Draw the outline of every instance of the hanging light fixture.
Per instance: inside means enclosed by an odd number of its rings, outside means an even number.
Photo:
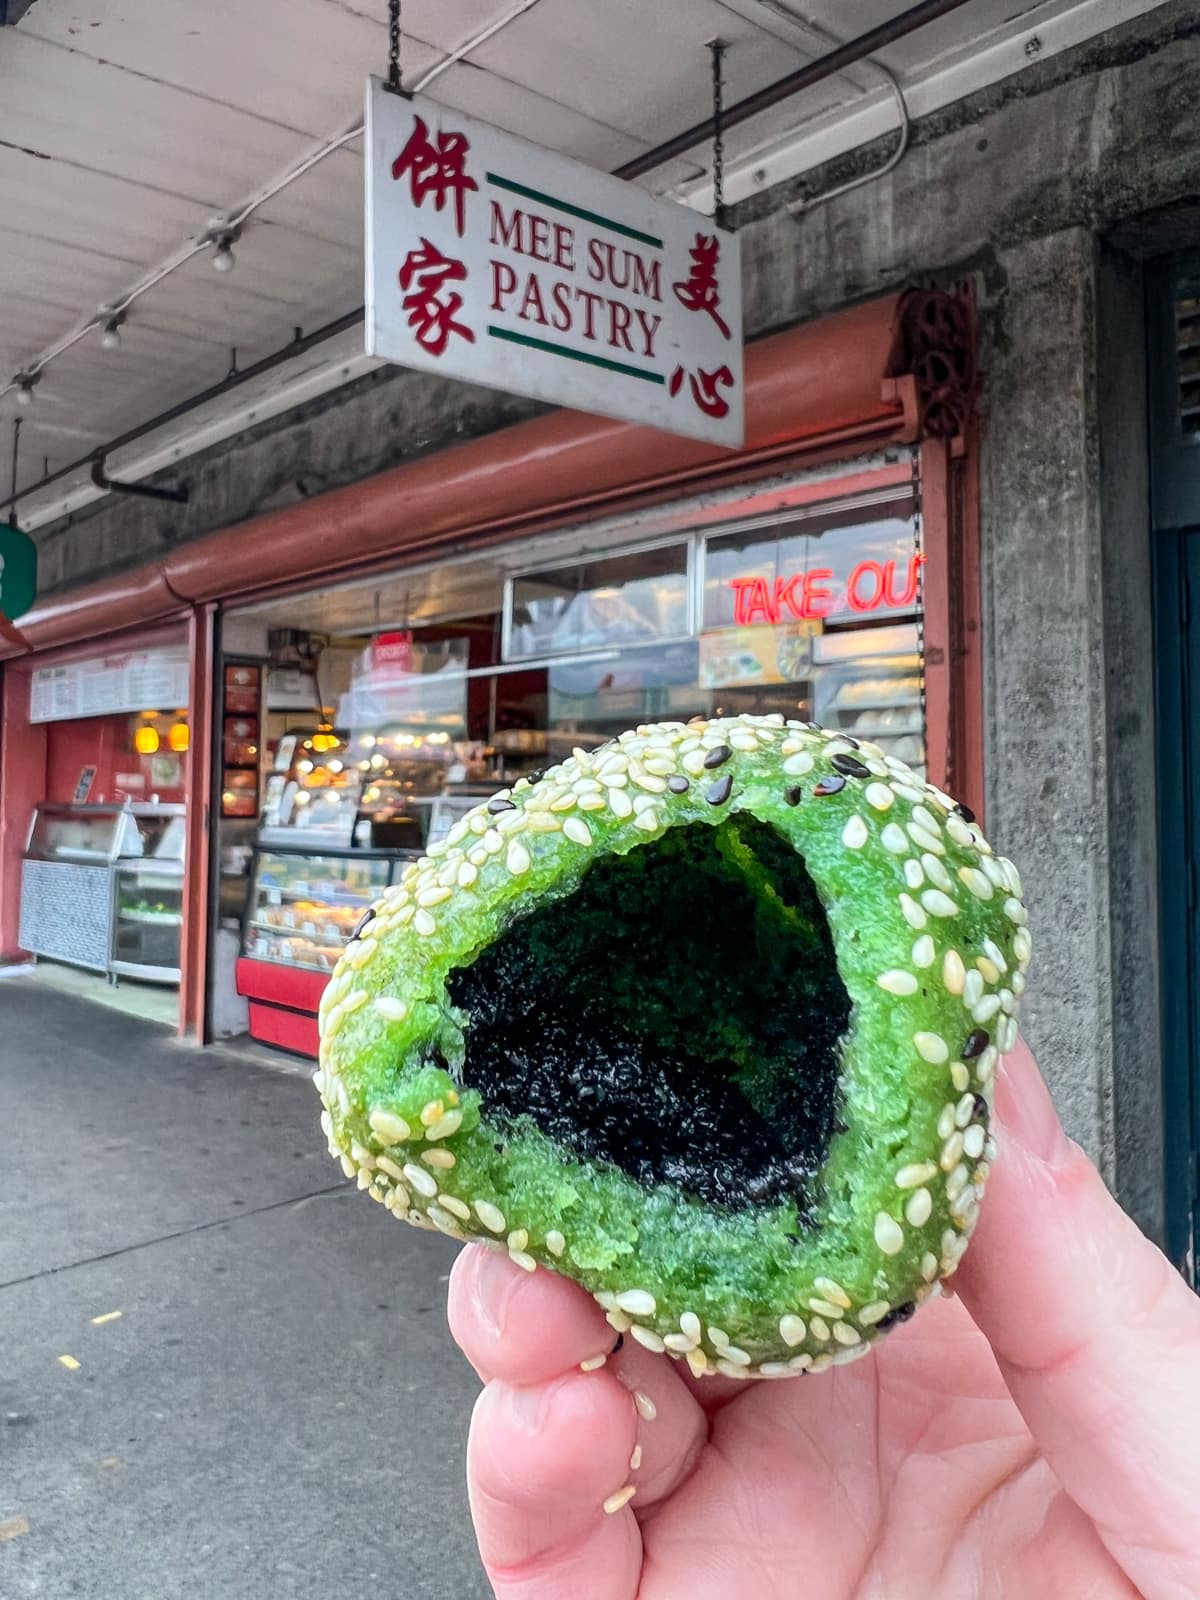
[[[151,722],[144,722],[137,727],[134,736],[134,746],[137,753],[141,755],[151,755],[157,752],[160,746],[160,736],[156,727]]]
[[[101,336],[101,347],[108,352],[120,349],[122,343],[120,329],[127,317],[124,311],[105,306],[100,308],[99,315],[103,322],[103,330]]]
[[[176,712],[176,720],[168,730],[167,739],[168,748],[174,753],[187,753],[190,743],[190,730],[184,711]]]
[[[41,374],[35,371],[15,374],[13,381],[16,387],[16,399],[18,404],[27,408],[33,404],[35,397],[35,386],[39,380]]]

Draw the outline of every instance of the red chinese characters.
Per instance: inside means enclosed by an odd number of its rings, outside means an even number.
[[[443,211],[448,196],[453,196],[456,232],[462,238],[466,225],[465,209],[467,192],[478,190],[478,183],[466,173],[466,160],[470,146],[465,134],[440,129],[435,140],[431,140],[428,125],[418,114],[414,119],[414,128],[400,155],[394,160],[391,171],[394,181],[409,176],[412,204],[418,208],[432,195],[436,211]]]
[[[673,398],[679,393],[686,375],[694,402],[698,408],[711,418],[719,419],[728,415],[730,408],[728,400],[720,393],[720,389],[732,387],[735,381],[733,373],[727,365],[723,364],[714,370],[699,369],[694,374],[685,370],[682,365],[676,367],[669,382],[669,392]]]
[[[442,356],[452,335],[457,334],[472,343],[475,338],[474,331],[454,318],[464,303],[462,295],[447,286],[452,282],[466,280],[467,270],[462,262],[446,256],[423,236],[419,248],[410,251],[399,271],[399,283],[404,294],[403,305],[418,343],[431,355]]]
[[[698,232],[689,254],[691,263],[687,278],[672,284],[675,295],[687,310],[707,314],[717,326],[726,340],[731,338],[730,329],[719,310],[720,300],[718,276],[720,243],[717,234],[707,235]]]

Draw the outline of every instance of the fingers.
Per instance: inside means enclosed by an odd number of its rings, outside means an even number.
[[[488,1385],[477,1403],[467,1452],[470,1500],[480,1552],[498,1600],[559,1600],[568,1595],[584,1600],[635,1600],[641,1568],[641,1542],[636,1521],[623,1492],[629,1484],[628,1462],[636,1442],[637,1418],[624,1387],[608,1373],[583,1374],[576,1370],[529,1387],[498,1380]]]
[[[1054,1470],[1077,1503],[1094,1518],[1106,1543],[1132,1580],[1149,1595],[1180,1596],[1200,1594],[1200,1556],[1195,1549],[1196,1507],[1200,1502],[1200,1460],[1195,1431],[1200,1409],[1200,1304],[1165,1260],[1110,1198],[1092,1164],[1065,1135],[1031,1055],[1019,1045],[998,1088],[998,1154],[976,1236],[956,1280],[969,1311],[992,1345],[1011,1392]]]
[[[459,1252],[450,1279],[448,1313],[452,1334],[484,1382],[499,1377],[513,1384],[532,1384],[577,1368],[581,1362],[607,1354],[617,1338],[595,1301],[575,1283],[544,1270],[528,1273],[498,1252],[474,1245]]]

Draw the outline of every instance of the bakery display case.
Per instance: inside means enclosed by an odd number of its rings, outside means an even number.
[[[150,807],[136,804],[129,808],[130,827],[126,831],[121,854],[113,866],[113,899],[110,973],[115,981],[124,976],[151,982],[176,985],[180,982],[184,884],[185,806],[181,804]]]
[[[843,634],[835,640],[853,648],[840,652],[816,674],[814,714],[823,725],[876,743],[884,752],[923,773],[925,765],[925,735],[922,666],[914,627],[879,629],[873,635]],[[827,648],[835,642],[832,636],[822,642]]]
[[[321,994],[338,959],[364,912],[389,883],[399,857],[352,849],[314,854],[260,845],[255,851],[237,972],[237,992],[248,1001],[250,1034],[261,1042],[314,1056],[318,1053],[317,1016]]]

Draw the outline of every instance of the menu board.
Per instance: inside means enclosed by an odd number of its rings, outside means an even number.
[[[189,661],[187,655],[177,650],[152,650],[101,657],[60,666],[34,669],[31,681],[29,716],[32,723],[45,723],[106,714],[182,708],[188,704],[189,684]]]

